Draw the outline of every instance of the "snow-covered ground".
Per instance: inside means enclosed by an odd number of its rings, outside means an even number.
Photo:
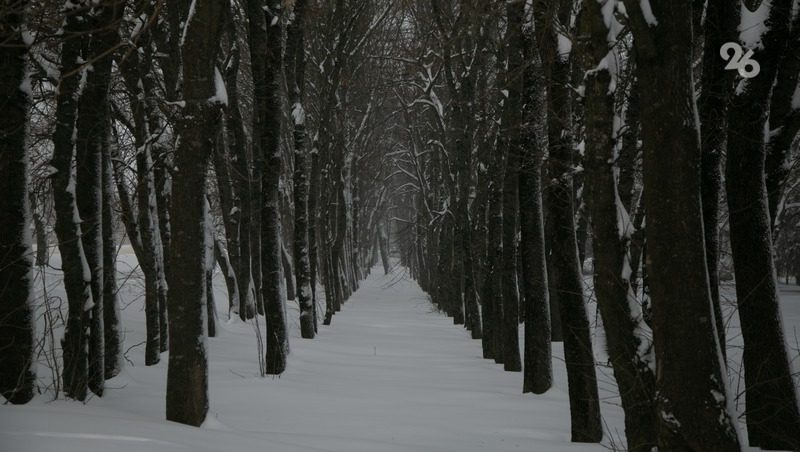
[[[145,368],[143,345],[145,327],[140,285],[134,277],[122,289],[127,366],[121,375],[107,382],[107,395],[81,403],[54,399],[48,392],[25,406],[0,405],[0,452],[138,451],[348,451],[541,451],[606,450],[623,436],[622,412],[615,404],[615,386],[609,369],[601,367],[598,372],[606,434],[603,445],[581,445],[569,443],[569,419],[565,369],[561,344],[554,344],[555,387],[545,395],[521,395],[522,374],[503,372],[502,367],[481,358],[480,341],[471,340],[465,330],[433,310],[424,293],[399,270],[388,276],[376,268],[328,327],[320,326],[320,335],[314,340],[300,339],[296,303],[290,301],[291,352],[288,370],[279,378],[259,377],[255,333],[251,324],[227,320],[225,286],[220,277],[215,282],[220,321],[219,337],[210,339],[210,412],[206,424],[199,429],[164,421],[167,353],[159,365]],[[788,288],[784,304],[787,332],[793,347],[795,334],[800,326],[800,288]],[[49,370],[42,364],[39,374],[46,386]],[[122,254],[123,262],[136,263],[129,254]],[[119,266],[123,274],[131,273],[125,265]],[[52,287],[51,296],[61,289]]]

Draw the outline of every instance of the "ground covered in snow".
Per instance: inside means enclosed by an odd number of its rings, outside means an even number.
[[[0,448],[1,452],[140,451],[348,451],[542,451],[605,450],[622,439],[622,419],[610,370],[600,366],[598,375],[607,434],[603,445],[569,444],[569,416],[563,353],[560,344],[554,344],[555,388],[541,396],[521,394],[522,374],[503,372],[502,367],[481,358],[480,341],[471,340],[465,330],[432,309],[426,295],[398,269],[386,277],[377,267],[327,328],[320,325],[320,334],[315,340],[300,339],[296,303],[290,302],[291,350],[288,370],[279,378],[260,378],[254,326],[237,320],[227,321],[224,282],[215,280],[220,320],[219,337],[210,339],[210,412],[206,424],[199,429],[166,422],[164,417],[167,353],[159,365],[145,368],[143,342],[145,329],[140,286],[133,277],[122,289],[127,366],[121,375],[107,382],[107,394],[83,404],[53,398],[49,392],[25,406],[0,405]],[[787,333],[793,346],[800,321],[800,291],[795,289],[783,299],[787,317]],[[39,377],[46,381],[48,372],[43,362]],[[602,344],[597,344],[598,359],[603,362]],[[734,344],[737,321],[731,323]]]

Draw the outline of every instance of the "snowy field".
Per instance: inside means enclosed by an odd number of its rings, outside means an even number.
[[[227,320],[225,285],[218,274],[215,285],[220,322],[218,337],[210,339],[210,413],[204,426],[198,429],[164,421],[167,353],[156,367],[144,367],[144,345],[145,328],[141,282],[134,275],[121,288],[127,366],[121,375],[107,382],[106,396],[81,403],[54,399],[51,393],[42,394],[25,406],[0,405],[0,452],[168,451],[307,451],[387,452],[402,451],[601,451],[620,446],[623,424],[610,369],[601,366],[598,371],[606,436],[602,445],[571,445],[565,369],[561,344],[554,344],[555,387],[544,395],[521,395],[522,374],[504,372],[500,366],[481,358],[480,341],[471,340],[465,330],[435,311],[414,281],[407,280],[400,269],[387,277],[377,267],[327,328],[322,325],[315,341],[300,339],[296,303],[290,301],[291,351],[288,370],[279,378],[260,378],[253,324]],[[783,306],[792,356],[798,357],[796,337],[800,336],[800,288],[786,286]],[[733,316],[729,331],[733,373],[738,367],[738,320]],[[126,264],[134,261],[130,254],[122,254],[121,277],[132,273]],[[38,373],[46,387],[50,372],[43,361]],[[599,361],[605,360],[600,342],[595,345]],[[738,377],[732,376],[732,387],[736,390]],[[55,286],[50,295],[63,296]],[[50,285],[58,275],[48,275]]]

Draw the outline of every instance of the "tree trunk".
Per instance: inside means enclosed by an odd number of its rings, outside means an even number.
[[[117,254],[117,246],[115,238],[115,213],[114,187],[111,152],[109,141],[103,143],[102,162],[103,205],[102,210],[103,232],[103,251],[104,285],[103,290],[104,354],[105,378],[109,379],[118,375],[121,371],[123,365],[122,358],[122,346],[123,340],[120,310],[118,294],[116,262]]]
[[[734,261],[738,310],[744,342],[743,360],[745,373],[746,418],[750,445],[767,449],[800,449],[800,415],[796,390],[788,357],[779,304],[780,302],[773,259],[773,246],[765,178],[765,159],[766,149],[764,129],[769,117],[770,95],[778,68],[786,50],[792,2],[787,0],[772,1],[770,12],[765,24],[766,30],[761,40],[763,47],[756,48],[754,58],[762,68],[757,77],[742,81],[733,98],[729,115],[726,178],[727,197],[730,215],[731,248]]]
[[[271,0],[268,6],[257,0],[249,0],[247,4],[250,22],[249,32],[254,90],[254,115],[253,152],[256,165],[262,169],[261,239],[261,269],[267,328],[266,351],[266,373],[272,375],[280,375],[285,369],[289,347],[283,295],[281,291],[282,264],[281,259],[281,232],[279,204],[279,184],[281,168],[281,158],[279,142],[280,126],[279,74],[281,69],[281,30],[280,5]]]
[[[216,241],[214,228],[210,213],[210,204],[207,200],[206,209],[207,214],[204,220],[205,226],[205,288],[206,300],[207,322],[207,333],[209,338],[216,337],[216,323],[217,317],[216,308],[213,285],[213,281],[214,269],[216,265],[216,255],[214,249]]]
[[[594,259],[594,288],[605,331],[609,356],[619,388],[625,415],[625,429],[628,446],[631,451],[648,451],[656,445],[657,421],[655,402],[655,373],[651,339],[652,334],[644,319],[641,307],[630,286],[631,270],[628,249],[632,225],[627,211],[620,200],[615,173],[614,145],[613,136],[614,106],[611,73],[607,70],[595,70],[602,58],[616,58],[616,53],[609,55],[609,25],[605,24],[600,4],[592,0],[584,2],[578,24],[578,34],[584,39],[580,53],[582,67],[585,71],[585,111],[586,155],[584,163],[586,170],[586,188],[589,201]]]
[[[66,12],[60,67],[62,76],[59,85],[59,95],[56,102],[56,123],[53,135],[53,158],[51,164],[56,171],[52,177],[54,204],[56,215],[55,233],[58,239],[65,287],[68,301],[68,318],[62,342],[64,366],[63,373],[65,396],[83,401],[87,393],[88,364],[87,357],[89,320],[87,306],[91,307],[90,275],[81,240],[81,227],[78,221],[78,208],[76,203],[75,180],[72,171],[72,165],[75,143],[74,139],[81,74],[81,50],[85,43],[86,36],[83,28],[86,18],[82,9],[77,7]]]
[[[503,323],[502,333],[504,370],[517,372],[522,370],[519,351],[518,327],[519,321],[519,298],[517,280],[517,260],[516,245],[518,208],[519,174],[521,159],[525,143],[521,140],[523,79],[522,75],[524,44],[522,33],[524,9],[524,3],[518,2],[506,6],[508,25],[505,38],[507,65],[505,80],[507,95],[505,101],[503,115],[503,142],[506,155],[503,190],[503,216],[502,239],[503,243],[502,266],[502,301]]]
[[[0,95],[4,100],[4,108],[0,109],[0,193],[4,193],[0,200],[0,258],[0,317],[0,350],[4,351],[0,362],[0,394],[13,404],[27,403],[33,397],[36,377],[33,361],[34,328],[32,279],[33,256],[29,231],[30,221],[27,180],[28,176],[28,158],[25,141],[30,95],[23,87],[29,83],[26,74],[28,48],[23,39],[22,32],[27,1],[19,1],[13,6],[7,5],[0,22],[0,59],[4,62],[0,70]]]
[[[637,0],[626,0],[625,5],[630,16],[636,51],[637,71],[642,97],[642,137],[644,150],[645,206],[648,215],[646,234],[650,292],[653,305],[653,328],[657,366],[656,393],[659,449],[734,451],[740,450],[733,413],[727,408],[726,378],[713,316],[705,255],[700,186],[701,154],[692,79],[693,46],[692,25],[692,2],[688,0],[652,3],[652,15],[645,16]]]
[[[206,237],[205,217],[208,213],[205,193],[208,160],[213,147],[213,136],[208,132],[215,130],[214,124],[219,120],[218,107],[209,101],[215,94],[215,62],[223,19],[227,9],[224,3],[205,0],[192,0],[169,5],[170,21],[174,23],[185,21],[180,56],[183,62],[182,96],[185,104],[178,118],[177,129],[180,138],[175,157],[176,170],[173,180],[173,199],[171,218],[174,233],[170,247],[170,258],[173,265],[170,272],[168,306],[169,312],[170,350],[167,380],[166,420],[197,426],[204,422],[208,408],[208,370],[206,344],[207,312],[205,263]],[[192,4],[192,17],[184,17],[179,11]]]
[[[552,387],[551,335],[542,197],[542,162],[548,143],[547,132],[545,86],[541,82],[545,74],[540,53],[531,30],[523,30],[524,58],[528,63],[524,71],[523,112],[522,142],[524,146],[519,175],[519,185],[518,200],[520,208],[519,220],[521,236],[520,245],[522,292],[525,328],[523,393],[532,392],[540,395]]]
[[[103,314],[104,275],[103,260],[103,153],[107,148],[110,130],[109,90],[111,81],[112,57],[104,54],[115,48],[120,39],[118,29],[125,3],[118,1],[109,1],[94,7],[91,34],[87,59],[92,61],[78,106],[76,145],[76,200],[81,221],[82,241],[91,275],[91,288],[93,304],[90,314],[90,321],[88,386],[96,394],[102,396],[105,382]]]
[[[228,145],[228,157],[233,161],[227,162],[218,152],[215,161],[219,186],[226,218],[226,237],[232,265],[237,281],[238,305],[236,309],[241,320],[245,321],[254,317],[257,311],[252,286],[252,261],[251,256],[252,246],[250,232],[252,219],[251,160],[248,155],[245,128],[239,104],[239,95],[238,78],[240,63],[239,37],[233,20],[228,26],[230,38],[233,42],[231,62],[226,69],[225,82],[229,101],[225,117],[226,140]]]
[[[227,253],[223,247],[219,239],[215,239],[214,246],[215,259],[219,264],[225,280],[229,299],[229,317],[234,307],[238,307],[238,285],[236,280],[236,276],[234,272]]]
[[[309,259],[310,263],[309,268],[309,282],[311,290],[315,332],[318,328],[317,299],[317,281],[322,280],[319,276],[320,270],[319,271],[318,228],[319,221],[318,214],[320,174],[319,154],[316,141],[312,143],[310,169],[309,192],[307,209],[308,215],[308,237]]]
[[[698,106],[701,135],[701,188],[706,256],[712,304],[714,310],[716,327],[723,357],[726,355],[725,326],[720,304],[719,285],[719,231],[720,215],[719,208],[722,186],[721,159],[725,152],[728,102],[733,91],[733,80],[734,72],[725,70],[726,63],[720,56],[720,49],[724,43],[736,40],[739,10],[738,3],[730,0],[709,0],[706,8],[705,39],[703,54],[703,69]]]
[[[584,290],[576,240],[573,176],[574,166],[574,153],[571,92],[569,84],[571,67],[569,56],[560,54],[557,43],[559,27],[569,23],[572,2],[562,0],[553,4],[537,3],[534,8],[539,11],[534,17],[547,83],[548,170],[551,185],[549,194],[548,215],[551,230],[550,237],[549,283],[551,290],[559,300],[559,312],[552,315],[560,319],[568,381],[572,436],[572,442],[599,442],[603,437],[594,357],[591,339],[591,332],[583,294]]]
[[[291,301],[297,298],[294,276],[295,272],[292,263],[292,259],[287,250],[285,245],[281,242],[281,266],[283,278],[285,285],[285,291],[286,299]]]
[[[502,362],[502,349],[499,344],[500,331],[496,327],[499,322],[498,316],[502,319],[502,293],[498,278],[502,273],[500,266],[503,249],[502,236],[502,210],[503,158],[500,154],[500,149],[494,149],[489,165],[489,176],[490,180],[489,195],[489,208],[487,216],[487,255],[481,292],[483,331],[482,343],[483,357],[487,359],[494,359],[497,364]]]
[[[151,156],[151,150],[156,147],[156,132],[159,126],[158,112],[156,106],[147,102],[148,93],[153,93],[155,89],[151,72],[150,52],[146,49],[140,59],[139,53],[134,53],[119,62],[119,67],[128,90],[134,126],[133,135],[137,150],[136,159],[137,186],[136,191],[137,205],[135,231],[129,231],[129,235],[136,235],[140,245],[135,251],[145,279],[145,306],[146,330],[145,365],[156,365],[160,360],[160,353],[166,346],[165,330],[162,324],[161,307],[167,303],[167,288],[163,268],[165,260],[162,254],[163,248],[160,239],[156,191],[154,180],[154,166]],[[139,37],[145,42],[149,42],[149,35],[145,34]]]

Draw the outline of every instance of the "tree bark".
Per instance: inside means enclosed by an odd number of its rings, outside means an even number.
[[[0,193],[4,193],[0,200],[0,258],[0,320],[0,348],[3,354],[0,360],[0,394],[13,405],[26,403],[33,398],[36,376],[33,361],[34,355],[33,280],[33,254],[29,229],[30,225],[30,210],[28,200],[28,158],[25,141],[30,100],[30,94],[26,87],[29,82],[26,76],[28,47],[23,38],[22,33],[27,1],[17,1],[6,5],[0,21],[0,60],[4,62],[0,70],[0,95],[4,100],[4,108],[0,109]]]
[[[281,168],[281,158],[279,142],[281,124],[280,123],[279,75],[281,67],[281,30],[280,5],[273,0],[267,2],[248,0],[247,5],[250,22],[249,34],[254,90],[254,132],[253,146],[254,162],[262,169],[261,238],[261,265],[264,305],[267,327],[266,352],[266,373],[272,375],[280,375],[285,369],[289,346],[285,315],[285,305],[281,288],[281,231],[279,204],[279,184]]]
[[[487,216],[487,256],[483,282],[481,290],[482,314],[482,327],[483,333],[482,342],[483,358],[488,359],[494,359],[496,363],[502,363],[502,350],[499,339],[501,330],[496,329],[502,318],[502,294],[498,276],[502,274],[501,261],[503,249],[502,234],[503,211],[502,213],[503,157],[498,147],[492,155],[489,166],[490,185],[489,190],[489,208]]]
[[[771,2],[769,15],[765,23],[766,30],[761,39],[762,47],[756,48],[753,58],[761,65],[761,72],[754,78],[741,81],[732,100],[729,116],[726,176],[726,188],[730,219],[731,246],[734,262],[738,311],[744,340],[743,362],[744,366],[747,428],[750,445],[770,449],[800,449],[800,417],[797,394],[788,357],[779,304],[780,303],[773,259],[773,246],[765,177],[766,146],[764,132],[769,116],[770,96],[780,63],[784,56],[788,39],[792,2],[787,0]]]
[[[739,11],[738,2],[727,0],[709,0],[706,8],[705,37],[703,56],[703,69],[698,106],[701,135],[701,188],[706,256],[712,304],[715,315],[716,328],[724,357],[726,353],[725,325],[721,310],[719,290],[719,251],[720,195],[722,188],[721,160],[726,151],[727,110],[730,97],[733,92],[733,78],[734,72],[725,70],[726,63],[720,56],[720,49],[724,43],[736,40]]]
[[[122,369],[122,345],[123,341],[121,319],[118,292],[116,263],[117,253],[117,244],[115,238],[115,206],[113,172],[110,146],[108,140],[104,145],[102,161],[103,205],[102,219],[103,223],[103,251],[104,283],[103,292],[104,352],[105,379],[110,379],[118,375]]]
[[[503,190],[503,218],[502,239],[503,243],[502,266],[502,300],[503,322],[502,333],[504,370],[517,372],[523,370],[520,359],[518,334],[519,322],[519,299],[517,275],[517,230],[519,179],[519,170],[525,143],[521,140],[523,80],[522,72],[524,66],[523,57],[524,45],[522,33],[524,11],[524,4],[520,2],[506,4],[506,10],[508,25],[505,38],[507,65],[504,81],[507,93],[503,113],[503,132],[504,150],[506,154]]]
[[[594,257],[594,287],[600,312],[602,316],[609,356],[619,388],[625,415],[625,429],[629,450],[646,452],[657,444],[657,421],[655,401],[655,376],[650,329],[645,323],[641,306],[630,286],[631,269],[628,254],[628,246],[632,229],[631,219],[620,198],[615,175],[614,142],[613,136],[614,104],[611,75],[608,70],[594,70],[604,58],[617,58],[608,39],[610,25],[605,24],[601,4],[588,0],[584,3],[578,22],[578,34],[581,41],[580,57],[582,69],[586,71],[584,98],[585,108],[586,154],[584,164],[586,171],[586,188],[591,218],[592,242]]]
[[[524,59],[527,63],[523,72],[523,113],[522,142],[524,146],[519,175],[518,201],[520,208],[519,219],[521,236],[520,243],[522,294],[524,309],[524,360],[523,393],[532,392],[540,395],[552,387],[551,334],[544,228],[542,192],[542,168],[543,158],[548,145],[545,88],[546,81],[538,42],[533,35],[533,30],[522,30],[523,50]]]
[[[535,11],[534,17],[540,51],[544,66],[547,93],[548,175],[551,182],[548,207],[548,216],[551,227],[550,236],[549,284],[551,291],[559,300],[558,307],[560,311],[554,315],[560,319],[569,388],[572,442],[599,442],[603,437],[595,365],[589,320],[587,316],[576,236],[573,177],[574,167],[574,154],[571,88],[569,84],[571,68],[570,56],[560,54],[557,42],[561,27],[569,23],[572,3],[564,0],[556,2],[539,2],[534,5]]]
[[[119,43],[118,28],[124,6],[123,2],[109,1],[93,7],[88,55],[83,58],[92,61],[78,106],[76,145],[76,200],[81,221],[82,243],[91,275],[91,289],[93,305],[90,312],[89,333],[88,385],[95,394],[102,395],[104,388],[104,363],[103,300],[104,288],[102,210],[103,205],[102,156],[109,138],[110,124],[109,91],[111,80],[112,56],[105,54]]]
[[[174,23],[185,21],[180,49],[183,71],[182,94],[184,105],[178,119],[177,128],[180,138],[175,157],[176,170],[173,180],[173,198],[171,218],[174,233],[170,247],[170,258],[173,265],[170,273],[168,307],[169,312],[170,350],[167,380],[166,413],[169,420],[199,427],[204,422],[208,408],[208,370],[206,344],[207,313],[205,261],[206,248],[204,244],[206,236],[205,219],[207,212],[205,192],[208,160],[213,147],[213,138],[209,132],[215,130],[219,109],[209,101],[215,94],[215,73],[214,64],[224,15],[227,9],[223,2],[192,0],[169,5],[170,21]],[[180,11],[191,3],[193,7],[191,17],[183,16]]]
[[[653,304],[653,329],[657,363],[656,390],[659,449],[734,451],[740,450],[733,413],[728,410],[724,368],[714,321],[705,255],[700,186],[701,152],[697,127],[692,70],[693,55],[692,4],[691,0],[651,3],[653,15],[646,18],[637,0],[625,0],[634,39],[638,75],[642,98],[642,135],[644,154],[645,207],[648,215],[646,234],[650,293]]]
[[[59,83],[59,95],[56,101],[56,123],[53,135],[53,157],[51,165],[56,171],[52,178],[54,204],[56,215],[55,231],[57,236],[68,303],[68,318],[62,342],[64,366],[63,373],[65,396],[82,401],[86,398],[88,380],[88,340],[89,316],[87,307],[91,308],[90,274],[81,239],[81,226],[79,221],[72,164],[75,145],[74,137],[78,105],[81,64],[81,50],[85,44],[84,24],[87,19],[81,4],[66,12],[60,66],[62,77]]]

